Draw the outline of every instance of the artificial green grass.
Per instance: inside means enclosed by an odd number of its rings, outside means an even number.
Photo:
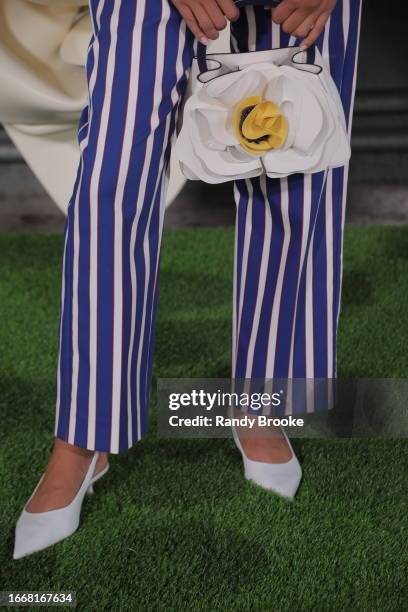
[[[304,480],[295,502],[291,504],[246,482],[242,477],[241,458],[230,440],[158,440],[153,422],[148,437],[126,454],[111,459],[111,471],[97,487],[96,495],[84,505],[82,527],[72,537],[48,550],[15,562],[11,560],[14,524],[47,459],[53,431],[60,265],[62,236],[0,235],[0,409],[1,575],[0,590],[75,590],[80,610],[224,611],[251,610],[280,612],[325,611],[399,611],[406,608],[407,462],[406,440],[297,440],[294,447],[303,464]],[[230,368],[230,331],[233,231],[224,229],[167,230],[163,250],[154,385],[157,377],[229,377]],[[346,230],[343,305],[339,343],[339,375],[351,377],[408,377],[408,228],[376,228]]]

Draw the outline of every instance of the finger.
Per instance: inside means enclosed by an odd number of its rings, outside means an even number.
[[[203,31],[206,36],[211,39],[216,40],[219,36],[217,29],[209,16],[207,11],[200,5],[196,5],[194,9],[195,18],[198,22],[199,26]]]
[[[184,7],[184,8],[180,10],[188,28],[189,28],[195,37],[203,44],[207,44],[208,40],[206,36],[199,26],[197,21],[192,12],[188,7]]]
[[[314,27],[317,21],[319,15],[315,13],[309,16],[291,33],[297,38],[306,38],[311,31]]]
[[[227,21],[225,16],[218,5],[216,1],[211,0],[207,0],[205,8],[212,22],[217,30],[223,30],[227,25]]]
[[[290,17],[290,16],[296,9],[296,7],[292,1],[293,0],[284,0],[279,6],[272,10],[272,19],[275,23],[280,24]]]
[[[232,0],[217,0],[219,6],[222,12],[229,21],[235,21],[239,18],[240,12]]]
[[[307,48],[311,46],[317,39],[320,35],[324,29],[327,21],[331,13],[325,12],[320,15],[316,21],[315,25],[309,33],[307,37],[303,41],[299,48]]]
[[[287,33],[293,33],[305,20],[308,16],[308,12],[304,10],[298,9],[291,14],[281,25],[282,29]]]

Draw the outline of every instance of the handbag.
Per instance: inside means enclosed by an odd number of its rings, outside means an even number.
[[[240,53],[222,53],[208,54],[206,46],[198,43],[181,109],[175,152],[185,178],[192,180],[200,180],[210,183],[221,183],[233,180],[250,178],[264,174],[271,178],[280,178],[297,173],[310,174],[345,165],[351,154],[344,112],[338,90],[330,74],[329,66],[315,45],[305,51],[296,46]],[[275,0],[240,0],[236,3],[239,7],[253,5],[276,6]]]

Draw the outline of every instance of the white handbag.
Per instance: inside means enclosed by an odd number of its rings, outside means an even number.
[[[280,178],[296,173],[314,173],[345,165],[350,156],[350,147],[341,99],[326,62],[316,47],[306,50],[295,47],[273,49],[259,52],[206,54],[206,46],[198,45],[197,55],[194,59],[181,113],[182,121],[175,147],[177,156],[183,173],[188,179],[216,183],[248,178],[265,174],[272,178]],[[271,6],[278,4],[270,0],[240,0],[236,6],[259,4]]]

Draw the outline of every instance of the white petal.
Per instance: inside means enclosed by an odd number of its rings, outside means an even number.
[[[321,106],[313,95],[305,88],[302,93],[302,102],[301,107],[299,110],[299,117],[295,136],[293,146],[300,151],[306,154],[310,151],[313,144],[321,130],[324,122],[324,115]]]
[[[301,95],[301,89],[295,80],[290,78],[282,72],[281,74],[269,80],[265,93],[265,98],[272,101],[281,106],[283,104],[287,101],[292,102],[292,103],[298,100]]]
[[[205,113],[200,109],[194,113],[193,119],[195,122],[201,138],[206,147],[213,149],[224,149],[229,146],[234,146],[237,144],[237,140],[231,132],[227,129],[228,115],[229,115],[227,109],[223,109],[222,111],[215,109],[207,110]]]
[[[232,180],[257,176],[263,172],[263,167],[259,158],[237,155],[234,146],[222,151],[211,150],[203,144],[197,125],[189,117],[184,122],[176,143],[176,154],[180,162],[182,170],[187,178],[197,178],[210,183],[220,183]]]
[[[242,147],[238,145],[239,146],[230,147],[229,152],[231,156],[231,158],[237,161],[242,162],[250,162],[254,160],[254,156],[246,152]]]
[[[262,172],[262,163],[258,157],[251,157],[241,161],[234,156],[229,149],[222,151],[214,151],[207,149],[197,135],[192,141],[195,155],[203,161],[211,173],[225,177],[224,180],[232,180],[227,177],[234,177],[246,172],[250,172],[258,170]]]
[[[247,97],[257,95],[261,95],[267,82],[265,77],[261,72],[252,70],[253,71],[236,71],[213,80],[204,86],[205,93],[211,98],[219,100],[222,104],[231,109],[241,101]]]

